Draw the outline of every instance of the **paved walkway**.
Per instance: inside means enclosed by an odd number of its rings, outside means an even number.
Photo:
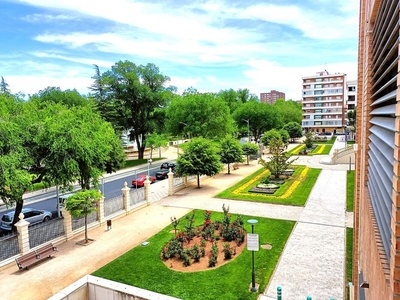
[[[52,261],[44,262],[26,271],[19,271],[14,263],[0,270],[0,298],[7,295],[6,299],[46,299],[85,275],[91,273],[142,242],[169,224],[171,216],[181,217],[194,208],[221,211],[222,204],[230,205],[230,212],[256,216],[298,221],[289,239],[268,287],[260,299],[276,299],[276,287],[281,285],[284,299],[305,299],[308,294],[314,299],[343,299],[345,283],[344,279],[345,233],[346,216],[345,212],[346,174],[347,165],[322,165],[317,162],[322,156],[300,158],[296,163],[309,165],[313,167],[324,168],[310,195],[305,207],[297,207],[216,199],[213,196],[260,168],[256,161],[252,161],[249,165],[243,164],[229,175],[223,173],[201,181],[202,188],[198,189],[194,186],[189,187],[172,196],[167,197],[133,213],[113,221],[113,228],[107,232],[105,224],[89,231],[89,237],[95,240],[91,245],[84,247],[75,243],[83,238],[79,236],[67,242],[58,245],[59,251]],[[337,142],[334,146],[341,148],[341,144]]]

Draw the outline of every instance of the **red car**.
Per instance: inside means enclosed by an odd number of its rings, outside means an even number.
[[[132,179],[132,186],[135,187],[143,187],[147,176],[148,175],[142,174],[138,175],[137,174],[137,178]],[[157,179],[153,176],[149,176],[149,179],[151,183],[154,183],[156,180]]]

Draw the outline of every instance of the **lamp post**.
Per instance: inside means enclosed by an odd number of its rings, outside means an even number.
[[[250,142],[250,138],[249,127],[249,119],[243,119],[243,121],[247,122],[248,132],[248,142]]]
[[[251,292],[257,292],[257,289],[255,285],[255,276],[254,257],[254,251],[258,251],[258,240],[258,235],[254,235],[254,225],[258,223],[258,220],[254,219],[250,219],[247,221],[252,227],[252,237],[251,242],[256,242],[257,244],[257,245],[251,245],[251,249],[249,245],[250,243],[248,237],[248,249],[252,251],[252,281]]]
[[[148,162],[148,177],[150,177],[149,172],[150,166],[152,162],[152,159],[149,159]]]

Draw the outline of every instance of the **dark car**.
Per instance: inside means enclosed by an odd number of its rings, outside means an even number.
[[[162,165],[160,167],[161,170],[165,169],[168,170],[171,168],[171,170],[174,170],[176,166],[175,163],[169,162],[164,162],[166,163],[162,163]]]
[[[167,179],[168,177],[169,170],[159,170],[161,171],[157,171],[155,174],[156,179],[159,180]]]

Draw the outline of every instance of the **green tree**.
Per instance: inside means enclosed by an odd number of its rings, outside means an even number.
[[[67,189],[78,180],[82,188],[89,189],[90,185],[97,186],[99,178],[104,171],[113,172],[124,162],[125,155],[119,140],[110,124],[101,119],[100,115],[93,111],[91,106],[73,107],[69,108],[59,102],[40,102],[40,98],[26,102],[12,96],[0,94],[0,109],[1,115],[0,126],[0,198],[9,206],[15,205],[15,216],[19,215],[23,206],[23,195],[33,184],[41,182],[48,186],[55,184]],[[13,225],[18,221],[15,217]]]
[[[279,178],[279,176],[298,158],[291,159],[291,156],[288,156],[285,151],[285,145],[281,139],[272,139],[269,145],[271,156],[266,161],[262,158],[259,159],[259,163],[263,165],[264,168],[268,169],[275,178]]]
[[[6,94],[10,94],[9,86],[8,84],[3,77],[4,76],[1,76],[0,87],[0,93]]]
[[[155,112],[161,107],[165,107],[172,97],[172,92],[177,89],[165,85],[170,81],[169,77],[162,74],[157,66],[150,64],[137,66],[133,63],[129,61],[119,61],[108,71],[102,74],[101,83],[106,90],[107,96],[107,101],[112,101],[112,105],[115,109],[118,115],[117,119],[113,120],[115,128],[122,128],[125,130],[130,130],[130,139],[136,142],[139,154],[139,158],[143,160],[147,134],[154,132],[154,121],[156,118]]]
[[[307,149],[311,149],[313,146],[313,136],[312,132],[308,132],[306,135],[306,137],[304,141],[304,145],[305,144]]]
[[[282,99],[278,99],[272,106],[279,120],[279,124],[286,124],[290,122],[295,122],[300,124],[302,120],[303,116],[302,113],[302,104],[291,100],[286,101]]]
[[[286,124],[285,124],[283,128],[283,129],[287,131],[289,135],[292,142],[296,141],[294,140],[303,136],[302,129],[301,125],[299,123],[295,122],[290,122]]]
[[[219,152],[219,154],[221,158],[221,162],[228,165],[228,174],[230,174],[230,164],[233,163],[242,162],[243,160],[243,151],[239,142],[233,138],[231,137],[225,137],[221,142],[221,148]]]
[[[235,129],[233,125],[233,121],[230,115],[228,106],[218,95],[210,93],[199,93],[195,90],[192,89],[185,92],[181,97],[179,96],[174,97],[167,109],[167,127],[169,132],[174,135],[190,134],[191,137],[220,138],[224,137],[228,134],[232,133]]]
[[[65,201],[65,209],[70,212],[72,216],[77,218],[84,217],[85,237],[85,243],[89,242],[87,231],[87,216],[98,209],[96,203],[100,200],[102,196],[100,192],[95,190],[83,190],[85,191],[80,191],[76,193],[70,197]]]
[[[244,155],[246,155],[247,159],[247,164],[249,164],[249,156],[254,155],[256,155],[258,153],[259,149],[258,145],[248,142],[243,144],[242,145],[242,150]]]
[[[355,129],[356,125],[356,117],[357,109],[356,106],[354,110],[351,110],[347,112],[348,125],[351,126]]]
[[[75,107],[92,106],[93,102],[89,101],[86,97],[82,96],[78,91],[74,90],[62,90],[58,87],[48,87],[40,91],[32,96],[29,100],[37,103],[40,109],[47,105],[52,104],[61,104],[69,108]]]
[[[279,132],[281,136],[282,141],[286,146],[289,142],[290,136],[288,132],[286,132],[288,131],[284,129],[280,129]]]
[[[160,134],[154,133],[148,135],[146,141],[146,146],[151,148],[150,158],[152,158],[153,150],[157,148],[159,149],[159,158],[161,158],[161,147],[165,147],[168,143],[169,139],[168,138],[165,134]]]
[[[271,105],[266,103],[260,103],[256,101],[250,101],[243,104],[233,113],[233,117],[236,122],[243,133],[244,131],[247,136],[247,121],[244,120],[249,120],[248,126],[252,135],[254,136],[256,141],[260,137],[262,133],[274,128],[280,128],[277,117]]]
[[[260,140],[265,146],[269,146],[270,141],[273,139],[282,139],[282,137],[280,131],[276,129],[272,129],[268,131],[264,134],[264,135]]]
[[[223,168],[219,155],[218,156],[216,147],[212,145],[210,141],[200,137],[192,138],[191,142],[187,144],[184,154],[180,155],[177,160],[177,166],[175,172],[183,176],[197,175],[197,185],[200,189],[200,176],[203,175],[209,176],[213,176],[219,173]]]

